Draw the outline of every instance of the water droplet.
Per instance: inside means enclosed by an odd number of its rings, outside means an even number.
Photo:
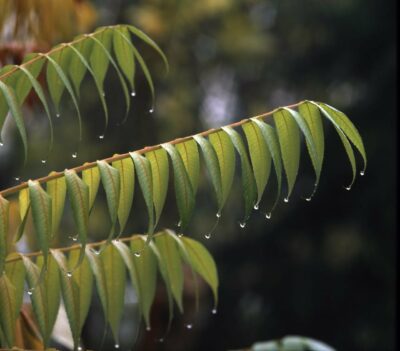
[[[213,309],[212,310],[212,314],[215,314],[213,315],[217,314],[217,309],[215,308]]]
[[[149,113],[153,113],[154,112],[154,108],[150,108],[149,111]]]
[[[187,330],[188,329],[192,329],[193,328],[193,324],[189,324],[191,323],[187,324],[186,325]]]
[[[102,95],[104,98],[106,96],[104,92],[103,91]]]
[[[140,257],[141,255],[141,253],[140,252],[136,252],[133,254],[137,257]]]
[[[15,181],[20,181],[20,177],[17,176],[15,177],[14,178]]]
[[[117,349],[119,349],[120,345],[117,343],[113,346]]]
[[[41,161],[42,164],[46,164],[47,160],[43,159]]]
[[[66,275],[69,279],[70,278],[72,277],[72,273],[71,272],[67,272]]]
[[[98,138],[101,140],[105,139],[104,138],[104,133],[103,135],[99,135]]]
[[[1,141],[0,143],[0,147],[2,147],[4,145]]]
[[[150,325],[149,327],[148,325],[146,328],[146,331],[150,331],[151,329]]]
[[[32,296],[31,295],[33,294],[33,290],[35,289],[30,289],[27,291],[28,295]]]
[[[180,220],[177,224],[177,227],[181,227],[181,222]]]
[[[347,186],[349,187],[345,187],[345,190],[350,191],[351,190],[351,186]]]
[[[133,97],[136,96],[136,92],[134,91],[132,91],[130,95]]]
[[[78,240],[78,236],[76,234],[75,236],[71,236],[69,237],[71,240],[76,242]]]
[[[307,197],[309,198],[305,198],[305,201],[310,202],[312,199],[312,197]]]
[[[360,176],[364,176],[365,175],[365,171],[360,171]]]
[[[284,197],[284,202],[287,203],[289,202],[289,198],[287,196],[285,199]]]
[[[80,345],[77,349],[78,351],[82,351],[83,350],[81,346]]]
[[[221,218],[221,212],[217,212],[216,215],[217,218]]]
[[[239,224],[241,228],[245,228],[246,226],[246,222],[240,222]]]
[[[178,236],[179,238],[183,237],[183,233],[179,233]]]
[[[255,204],[253,208],[255,209],[253,210],[258,210],[259,208],[259,204]]]
[[[207,239],[207,240],[211,238],[211,233],[208,233],[203,236]]]
[[[56,116],[56,118],[60,118],[61,114],[60,116],[60,113],[57,113]]]
[[[269,213],[266,213],[265,217],[267,218],[265,219],[271,219],[271,215],[272,216],[271,212],[267,212]]]
[[[77,158],[78,155],[77,152],[73,152],[75,153],[72,153],[72,158]]]
[[[93,252],[97,255],[100,255],[100,251],[95,251]]]
[[[164,342],[164,338],[160,338],[157,340],[159,343],[163,343]]]

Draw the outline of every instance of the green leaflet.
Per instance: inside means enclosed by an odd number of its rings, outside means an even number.
[[[279,109],[273,115],[278,137],[282,156],[283,164],[285,170],[288,183],[288,193],[285,199],[286,203],[288,201],[296,179],[299,167],[300,153],[300,133],[296,123],[291,116],[289,112],[283,109]]]
[[[209,139],[216,153],[218,160],[221,176],[222,205],[224,205],[229,194],[230,190],[232,186],[235,169],[235,158],[234,147],[227,133],[222,130],[215,133],[209,134]]]
[[[264,138],[261,132],[253,122],[249,122],[242,125],[242,128],[245,134],[247,141],[252,166],[258,194],[257,201],[254,208],[258,208],[262,196],[269,179],[271,168],[271,155],[268,149]]]
[[[172,161],[173,168],[174,172],[174,179],[175,191],[178,209],[180,217],[180,224],[182,231],[186,228],[188,224],[194,208],[194,193],[188,173],[184,165],[184,162],[175,147],[170,144],[166,143],[161,145],[168,153]]]
[[[131,159],[129,157],[124,159],[112,162],[112,166],[119,171],[120,181],[120,189],[118,209],[118,218],[120,230],[119,232],[121,235],[124,230],[131,210],[134,193],[134,183],[135,179],[134,174],[134,165]]]
[[[109,59],[107,55],[102,48],[109,52],[111,48],[111,43],[112,35],[110,31],[101,29],[103,30],[94,32],[94,36],[103,44],[103,48],[98,45],[92,45],[91,50],[89,61],[93,71],[96,75],[101,87],[103,87],[104,80],[109,66]],[[95,43],[95,41],[92,42]]]
[[[161,148],[154,151],[149,152],[145,154],[146,158],[149,160],[151,168],[152,179],[153,189],[153,199],[155,211],[155,226],[158,223],[165,201],[168,189],[169,173],[168,155],[164,149]]]
[[[23,234],[28,216],[29,211],[30,207],[29,190],[28,188],[24,188],[19,191],[19,209],[21,222],[18,228],[15,239],[15,242],[18,242]]]
[[[125,36],[129,35],[127,29],[123,27],[119,27],[112,32],[113,36],[113,46],[115,55],[118,63],[125,76],[130,84],[131,90],[134,91],[134,86],[135,64],[134,55],[132,49],[132,45],[129,39],[125,40]]]
[[[66,170],[64,173],[66,181],[67,187],[67,191],[71,206],[75,223],[76,223],[78,231],[78,235],[79,241],[81,245],[80,254],[80,258],[74,270],[82,263],[84,257],[87,240],[88,229],[89,211],[89,188],[78,176],[74,170]]]
[[[82,173],[82,179],[84,183],[88,186],[89,192],[89,205],[88,207],[90,212],[92,210],[94,203],[98,190],[100,182],[100,172],[98,168],[96,167],[91,167],[91,168],[83,170]],[[87,163],[83,164],[86,165]]]
[[[311,133],[316,148],[321,168],[323,163],[325,143],[324,142],[324,133],[321,115],[318,107],[315,105],[307,101],[305,101],[298,106],[299,113],[306,121]]]
[[[52,213],[52,217],[51,224],[52,222],[51,233],[51,238],[54,238],[57,234],[60,222],[63,212],[65,203],[66,191],[66,183],[64,177],[59,177],[61,178],[56,178],[47,182],[46,187],[47,192],[51,199],[52,208],[51,213]],[[55,174],[57,172],[51,172],[49,175]]]
[[[157,271],[156,258],[151,249],[145,247],[145,242],[140,237],[136,237],[131,241],[130,246],[131,252],[135,253],[140,252],[140,256],[134,255],[133,260],[133,267],[128,267],[132,282],[136,290],[139,302],[140,309],[146,324],[148,330],[150,327],[150,313],[156,290]]]
[[[165,284],[169,284],[173,296],[176,302],[181,313],[183,313],[183,305],[182,301],[183,287],[183,275],[182,264],[179,251],[175,241],[171,236],[167,235],[159,235],[155,237],[155,245],[157,248],[160,255],[159,264],[162,264],[169,279],[165,279]]]
[[[142,69],[150,89],[152,97],[153,104],[154,106],[154,86],[151,75],[146,63],[143,58],[142,56],[131,42],[129,33],[125,27],[120,27],[120,28],[116,30],[114,36],[120,36],[122,39],[126,44],[132,51],[134,56],[138,61]]]
[[[335,351],[335,349],[325,343],[318,340],[302,336],[286,336],[282,338],[283,339],[261,342],[257,342],[252,345],[249,351],[277,351],[275,350],[284,351],[304,351],[308,350],[317,351]]]
[[[203,157],[205,161],[214,189],[216,196],[218,207],[218,213],[220,213],[222,209],[223,205],[222,198],[222,187],[221,172],[219,166],[218,158],[214,149],[209,141],[203,137],[199,135],[195,135],[193,138],[199,145],[202,151]]]
[[[282,176],[282,163],[280,150],[279,145],[278,137],[275,129],[271,126],[256,118],[253,118],[252,121],[259,127],[266,142],[266,144],[272,157],[273,162],[277,179],[277,185],[278,187],[277,192],[276,199],[272,207],[271,211],[274,209],[278,201],[281,192]],[[271,214],[267,212],[267,218],[270,218]]]
[[[25,267],[28,286],[30,287],[29,294],[31,298],[33,310],[45,347],[47,347],[49,342],[52,327],[54,326],[49,324],[49,317],[47,305],[47,292],[43,284],[35,284],[40,279],[39,268],[28,258],[22,255],[22,259]]]
[[[54,136],[52,119],[50,113],[50,112],[45,95],[39,83],[29,70],[27,69],[23,66],[15,66],[24,73],[29,80],[31,84],[37,95],[41,101],[45,110],[49,123],[50,130],[50,134],[49,153],[52,149]]]
[[[246,221],[249,217],[255,203],[256,199],[256,186],[253,174],[251,170],[251,167],[243,141],[238,132],[230,127],[221,127],[229,136],[236,150],[239,154],[241,161],[242,179],[243,193],[245,205],[245,215],[242,223],[240,225],[244,227]]]
[[[0,328],[4,335],[5,341],[8,347],[11,348],[14,346],[14,341],[16,318],[16,314],[17,310],[15,294],[16,290],[6,275],[0,275]]]
[[[51,237],[52,221],[52,201],[49,195],[45,192],[37,181],[33,181],[29,180],[28,183],[30,200],[33,220],[34,226],[38,241],[38,244],[43,255],[43,264],[42,273],[47,269],[47,262],[49,246],[49,242]]]
[[[129,25],[127,26],[126,26],[133,34],[137,36],[157,51],[163,60],[167,70],[168,72],[169,68],[168,61],[166,57],[163,52],[155,42],[143,32],[134,26]]]
[[[100,82],[103,82],[105,74],[106,73],[102,71],[105,69],[104,64],[100,64],[106,59],[100,55],[98,59],[99,65],[94,65],[93,60],[97,60],[97,56],[94,56],[96,51],[105,55],[107,59],[112,65],[117,73],[125,98],[126,106],[126,118],[130,108],[130,99],[128,90],[127,86],[118,66],[115,61],[112,57],[109,52],[109,48],[111,44],[111,38],[112,32],[104,30],[102,33],[102,37],[106,36],[108,42],[103,42],[98,39],[93,35],[88,37],[93,40],[96,45],[93,46],[93,50],[98,50],[93,52],[91,58],[91,62],[93,70],[99,77]],[[130,94],[135,96],[135,91]]]
[[[67,43],[67,47],[70,48],[75,55],[71,58],[74,59],[76,56],[86,70],[88,70],[91,75],[92,76],[95,83],[98,94],[103,108],[105,119],[105,123],[104,132],[107,128],[108,124],[108,110],[103,89],[102,84],[98,79],[96,75],[92,69],[91,68],[85,57],[81,54],[79,50],[72,45]],[[87,51],[87,49],[92,42],[87,42],[86,44],[85,51]],[[79,82],[77,87],[76,88],[76,89],[79,93],[79,88],[80,82]],[[71,70],[71,75],[74,75],[75,69]]]
[[[182,256],[188,260],[187,263],[205,280],[210,287],[213,293],[214,299],[214,308],[218,307],[217,306],[218,300],[218,286],[219,284],[218,279],[217,268],[214,259],[204,246],[199,242],[184,236],[180,239],[186,250],[187,255]]]
[[[148,159],[136,152],[131,152],[130,155],[134,163],[135,168],[141,190],[147,207],[149,219],[148,230],[148,240],[151,241],[153,236],[154,228],[154,213],[152,176],[151,169],[150,161]]]
[[[120,191],[120,175],[118,169],[111,166],[105,161],[97,161],[97,165],[99,169],[102,182],[104,188],[106,193],[107,203],[110,216],[111,220],[111,229],[107,241],[108,244],[115,232],[115,228],[117,220]]]
[[[24,162],[26,162],[27,154],[27,137],[20,106],[19,106],[13,89],[0,80],[0,89],[7,103],[20,135],[23,143],[24,149]]]
[[[118,334],[119,326],[122,315],[124,304],[124,296],[126,280],[126,272],[124,262],[121,257],[119,252],[114,245],[107,245],[99,256],[87,249],[87,256],[94,275],[96,280],[97,287],[101,300],[106,319],[110,325],[114,339],[118,344]]]
[[[192,187],[193,195],[195,197],[197,190],[199,181],[200,169],[200,159],[197,144],[193,138],[189,140],[175,145],[176,150],[178,151],[180,155],[184,165]]]
[[[299,128],[302,132],[305,138],[308,150],[316,176],[316,180],[315,182],[314,189],[309,199],[309,201],[314,194],[319,183],[322,165],[320,162],[320,157],[317,151],[316,145],[315,145],[313,137],[307,123],[300,114],[296,111],[288,108],[283,108],[288,111],[297,124]]]
[[[0,195],[0,277],[3,273],[5,264],[5,260],[7,253],[7,238],[8,234],[9,214],[9,202]]]
[[[363,171],[364,173],[367,165],[367,159],[365,150],[363,142],[361,137],[358,131],[354,125],[348,117],[344,113],[329,105],[320,102],[319,107],[324,110],[329,114],[331,121],[333,120],[344,133],[349,140],[353,143],[360,153],[363,159],[364,163]]]
[[[45,293],[42,297],[45,299],[45,303],[47,316],[47,325],[50,335],[54,326],[58,312],[60,303],[61,296],[60,281],[58,264],[57,263],[52,255],[50,255],[48,261],[47,269],[43,280],[40,285],[40,289],[44,289]],[[39,269],[44,265],[43,256],[38,256],[36,263]],[[34,293],[37,288],[33,290],[33,295]]]
[[[25,268],[23,263],[21,259],[20,260],[21,255],[17,253],[12,253],[7,256],[7,260],[16,259],[13,261],[7,262],[5,266],[5,272],[10,281],[15,288],[15,304],[16,302],[15,318],[19,317],[20,310],[23,300],[24,291],[25,275]]]
[[[79,253],[76,251],[71,251],[68,264],[64,255],[58,250],[52,250],[51,252],[59,267],[59,275],[61,283],[63,299],[70,327],[74,342],[74,349],[76,350],[79,345],[80,334],[89,309],[92,293],[93,278],[87,259],[85,258],[79,268],[75,270],[73,275],[66,274],[67,271],[76,265],[79,259]]]
[[[74,105],[77,112],[79,127],[79,140],[82,140],[82,121],[79,106],[74,92],[70,82],[60,66],[50,55],[40,54],[47,59],[49,63],[48,67],[51,67],[53,67],[55,72],[59,79],[55,80],[52,78],[53,74],[52,73],[49,78],[49,68],[48,68],[47,72],[47,79],[49,90],[53,100],[57,113],[59,113],[58,107],[64,87],[64,85],[70,95]],[[65,50],[61,50],[55,53],[60,53]],[[61,80],[62,85],[58,84]]]

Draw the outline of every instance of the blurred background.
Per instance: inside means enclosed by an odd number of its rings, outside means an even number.
[[[152,71],[156,89],[154,107],[143,74],[136,75],[137,93],[133,99],[128,121],[121,127],[125,107],[121,89],[114,73],[109,71],[105,91],[111,114],[111,124],[104,138],[100,140],[102,109],[89,78],[82,87],[81,107],[84,118],[84,141],[78,146],[76,120],[70,102],[65,97],[60,119],[55,120],[56,145],[53,152],[46,157],[48,126],[42,109],[33,103],[27,105],[25,113],[31,147],[27,165],[22,167],[22,146],[12,123],[6,123],[3,133],[4,146],[0,148],[0,184],[3,189],[24,180],[41,176],[86,162],[133,150],[229,123],[306,99],[326,102],[345,112],[354,122],[363,137],[368,157],[368,167],[364,177],[358,177],[351,191],[344,190],[351,178],[351,169],[339,139],[331,126],[326,124],[326,154],[321,182],[313,201],[307,202],[301,199],[309,193],[314,180],[311,166],[304,148],[297,185],[289,203],[280,202],[270,220],[265,219],[265,211],[274,195],[273,179],[265,195],[266,202],[255,212],[243,230],[238,224],[243,215],[240,180],[238,176],[216,232],[208,241],[204,236],[215,221],[216,206],[210,200],[212,189],[205,170],[193,219],[185,235],[198,239],[211,251],[218,266],[220,282],[218,311],[213,315],[211,291],[202,286],[200,310],[196,313],[192,283],[189,276],[185,284],[185,314],[180,316],[178,311],[164,342],[156,341],[166,333],[168,310],[164,288],[160,283],[152,313],[152,329],[149,333],[140,325],[134,291],[128,288],[120,342],[122,350],[227,350],[247,347],[256,341],[279,338],[289,334],[304,335],[325,341],[339,350],[382,351],[395,350],[395,288],[396,136],[396,90],[395,1],[361,0],[297,1],[279,0],[218,0],[72,1],[70,10],[76,14],[75,22],[65,24],[59,6],[44,8],[43,18],[54,19],[48,26],[64,26],[58,31],[44,30],[33,37],[27,25],[24,30],[5,30],[1,33],[0,60],[2,64],[19,62],[27,50],[46,50],[57,42],[70,40],[79,31],[92,31],[96,26],[120,23],[134,24],[152,37],[167,54],[171,70],[167,75],[159,57],[142,43],[137,42]],[[100,346],[99,334],[104,325],[100,304],[95,296],[84,331],[83,340],[86,347],[97,350]],[[106,203],[98,200],[91,219],[92,241],[104,238]],[[144,232],[146,227],[143,200],[136,197],[130,227],[133,232]],[[160,226],[175,228],[178,220],[172,185]],[[27,237],[18,249],[27,250],[34,249],[35,244]],[[64,216],[65,233],[73,231],[70,216]],[[114,344],[109,333],[102,350],[112,349]],[[71,244],[66,237],[60,245]]]

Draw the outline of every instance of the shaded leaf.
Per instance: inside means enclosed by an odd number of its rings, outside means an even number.
[[[245,134],[247,141],[252,166],[255,180],[257,188],[258,197],[255,205],[257,208],[260,201],[268,181],[270,173],[271,167],[271,156],[261,132],[253,122],[242,124],[242,128]]]
[[[134,173],[134,165],[131,159],[129,157],[124,159],[112,162],[112,166],[119,171],[120,181],[120,189],[118,209],[118,218],[120,229],[120,234],[122,233],[125,227],[131,210],[134,193],[134,185],[135,180]]]
[[[89,194],[89,205],[88,207],[90,212],[92,210],[94,203],[98,190],[100,182],[100,172],[98,168],[96,167],[92,167],[82,171],[82,179],[84,183],[88,186]]]
[[[3,274],[4,275],[0,275],[0,324],[1,330],[4,335],[4,340],[7,344],[9,348],[13,347],[14,343],[15,328],[16,320],[16,307],[15,288],[10,281],[7,276]]]
[[[5,266],[5,272],[10,281],[15,288],[15,301],[16,305],[15,318],[18,317],[23,300],[24,289],[25,275],[25,268],[21,258],[20,254],[16,253],[12,253],[7,256],[7,262]]]
[[[179,153],[176,148],[171,145],[166,143],[161,145],[168,153],[172,161],[173,168],[174,172],[174,182],[176,198],[179,213],[180,217],[180,225],[182,230],[186,228],[188,224],[194,208],[194,195],[192,186],[187,172],[181,157]]]
[[[3,273],[5,265],[5,261],[7,253],[7,246],[9,218],[9,202],[0,195],[0,277]]]
[[[250,161],[249,161],[245,147],[241,137],[238,132],[230,127],[221,127],[229,136],[234,146],[240,157],[241,161],[242,179],[243,193],[245,205],[245,215],[243,221],[243,225],[249,217],[255,203],[256,199],[256,186],[253,174],[251,170]]]
[[[300,155],[300,133],[296,123],[291,116],[289,112],[283,109],[279,109],[273,116],[278,136],[282,158],[285,171],[288,183],[288,192],[286,200],[288,200],[293,189],[294,183],[295,183],[299,167]]]
[[[168,189],[169,173],[168,155],[164,149],[161,148],[154,151],[149,152],[145,154],[146,158],[149,160],[151,168],[153,191],[153,199],[155,211],[155,225],[157,225],[159,219],[163,209]]]
[[[235,168],[235,158],[234,147],[229,137],[225,131],[222,130],[215,133],[210,134],[209,139],[215,151],[218,158],[218,161],[221,174],[221,181],[222,203],[224,206],[229,193],[232,186]]]
[[[60,177],[51,180],[46,183],[46,188],[47,192],[51,199],[52,208],[51,212],[52,216],[51,225],[52,223],[51,232],[51,238],[53,238],[57,233],[60,222],[63,212],[65,203],[66,193],[66,183],[64,177]],[[51,171],[50,176],[56,173]]]
[[[148,238],[149,242],[152,238],[152,235],[154,231],[154,215],[153,192],[153,185],[151,169],[150,161],[148,159],[136,152],[131,152],[130,155],[134,163],[135,168],[139,183],[147,208],[149,220],[148,229]]]
[[[174,147],[178,151],[180,155],[184,165],[192,187],[193,196],[195,196],[197,191],[199,181],[200,169],[200,159],[197,144],[193,138],[184,142],[176,144]]]
[[[16,232],[15,242],[18,242],[23,234],[28,216],[30,208],[29,188],[24,188],[19,191],[19,196],[18,200],[19,204],[19,208],[21,223],[19,224],[17,234]]]

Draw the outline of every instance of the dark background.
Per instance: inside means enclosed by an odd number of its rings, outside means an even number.
[[[212,190],[208,181],[202,182],[192,223],[185,234],[203,242],[215,257],[220,277],[218,314],[212,315],[212,293],[205,287],[201,290],[201,309],[195,313],[190,279],[185,290],[185,315],[176,317],[164,343],[155,342],[164,334],[167,324],[167,305],[161,283],[152,313],[153,331],[138,330],[137,309],[128,296],[121,336],[121,349],[130,349],[138,331],[135,350],[223,350],[245,348],[257,341],[279,338],[289,334],[303,335],[322,340],[339,350],[381,351],[394,350],[395,289],[396,135],[396,90],[395,1],[351,0],[302,1],[208,0],[196,1],[148,0],[143,1],[96,1],[100,24],[131,23],[148,33],[165,51],[170,63],[170,73],[166,75],[161,61],[152,50],[138,43],[153,73],[156,89],[155,113],[149,113],[152,104],[143,75],[138,73],[136,94],[128,122],[118,127],[124,109],[122,93],[112,72],[108,76],[106,92],[112,122],[104,140],[100,140],[102,112],[90,80],[82,89],[82,105],[85,122],[85,139],[79,147],[77,161],[70,157],[76,149],[77,126],[67,104],[56,128],[57,145],[44,166],[40,161],[45,149],[46,121],[40,113],[30,124],[32,152],[27,166],[23,169],[17,152],[2,150],[1,180],[2,188],[14,185],[14,175],[26,179],[112,155],[163,142],[242,119],[306,99],[326,102],[345,112],[353,121],[363,137],[368,157],[368,167],[364,177],[358,177],[351,191],[344,190],[351,178],[351,170],[341,143],[333,128],[326,123],[326,151],[321,183],[312,202],[301,200],[310,191],[314,176],[305,149],[297,185],[289,203],[280,202],[269,221],[264,218],[265,206],[254,212],[246,227],[241,229],[238,223],[242,216],[240,182],[238,178],[216,231],[209,241],[203,237],[214,222],[216,209],[210,199]],[[84,338],[89,348],[97,348],[102,327],[100,307],[94,302],[85,330]],[[177,220],[174,198],[171,191],[161,225],[173,228]],[[102,236],[102,218],[107,207],[99,203],[94,213],[93,238]],[[135,218],[145,217],[142,200],[137,199],[132,227],[134,231],[145,230],[145,224]],[[274,195],[272,183],[265,196],[267,200]],[[108,340],[102,350],[112,348],[112,341]],[[194,324],[190,330],[185,327],[186,323]]]

